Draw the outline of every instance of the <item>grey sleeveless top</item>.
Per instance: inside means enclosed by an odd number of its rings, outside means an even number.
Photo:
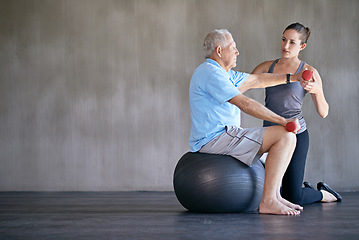
[[[294,118],[298,118],[301,128],[298,134],[304,132],[306,129],[306,124],[302,112],[302,106],[304,98],[307,92],[302,87],[299,82],[295,82],[288,84],[284,84],[265,88],[265,106],[277,114],[285,118],[289,119]],[[273,62],[268,71],[268,73],[273,73],[274,67],[279,59],[278,59]],[[266,127],[268,126],[279,125],[271,122],[264,121],[263,126]],[[296,73],[300,72],[304,68],[305,62],[302,61]]]

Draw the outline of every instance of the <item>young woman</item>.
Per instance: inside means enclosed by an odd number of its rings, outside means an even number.
[[[282,182],[282,196],[289,201],[300,205],[318,202],[333,202],[342,200],[341,196],[326,184],[322,182],[317,183],[317,190],[308,182],[303,183],[306,187],[302,188],[306,159],[309,146],[309,136],[305,121],[302,112],[302,106],[305,95],[310,93],[317,112],[323,118],[327,117],[329,110],[329,106],[324,95],[321,78],[317,70],[299,59],[300,52],[305,49],[310,33],[310,29],[299,23],[293,23],[284,30],[281,42],[281,49],[282,57],[279,59],[263,62],[254,69],[252,73],[258,73],[295,74],[299,72],[304,68],[308,69],[313,72],[313,78],[309,81],[295,82],[267,88],[265,90],[266,95],[265,100],[266,107],[278,114],[286,118],[296,118],[299,120],[301,127],[297,134],[297,146]],[[264,126],[271,126],[276,124],[270,122],[264,121]]]

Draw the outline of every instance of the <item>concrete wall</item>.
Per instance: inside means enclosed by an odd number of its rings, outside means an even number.
[[[359,157],[358,136],[359,81],[358,23],[359,1],[353,0],[251,0],[229,1],[183,0],[167,1],[145,0],[76,0],[49,1],[43,0],[0,0],[0,191],[45,190],[92,191],[119,190],[172,190],[172,175],[177,160],[187,151],[190,122],[188,102],[188,87],[192,72],[203,60],[202,43],[206,33],[217,28],[226,28],[231,31],[241,52],[236,70],[249,72],[262,61],[280,57],[280,40],[283,29],[292,22],[299,21],[313,29],[308,46],[301,58],[317,68],[323,77],[325,93],[331,108],[329,117],[323,121],[316,113],[310,98],[306,99],[304,111],[310,131],[311,143],[306,174],[306,179],[315,183],[322,179],[339,190],[359,190]],[[243,126],[261,126],[261,121],[243,115]],[[263,102],[263,90],[250,91],[247,95]]]

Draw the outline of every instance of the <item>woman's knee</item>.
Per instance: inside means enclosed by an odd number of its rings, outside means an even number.
[[[289,192],[282,191],[282,197],[291,202],[295,204],[300,204],[302,200],[302,197],[300,193],[298,192],[293,192],[287,193]]]

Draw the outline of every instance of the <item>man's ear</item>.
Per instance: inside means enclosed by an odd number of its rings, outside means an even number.
[[[217,46],[215,51],[216,51],[217,54],[220,58],[221,56],[222,51],[221,46]]]

